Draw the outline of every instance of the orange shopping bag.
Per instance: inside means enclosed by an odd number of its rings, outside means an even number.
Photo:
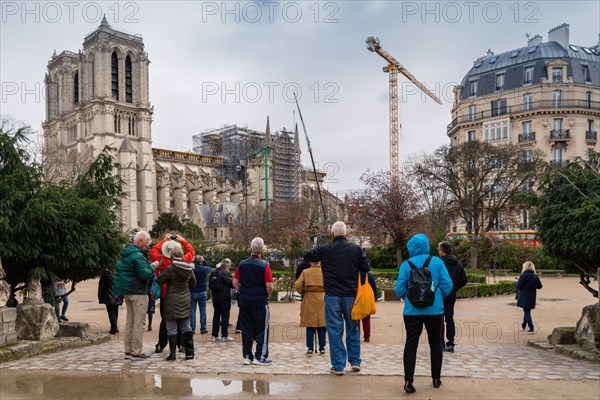
[[[365,284],[361,284],[360,273],[359,271],[358,278],[358,288],[357,292],[351,312],[351,316],[353,320],[361,320],[377,312],[375,298],[373,290],[368,282],[368,276],[365,277]]]

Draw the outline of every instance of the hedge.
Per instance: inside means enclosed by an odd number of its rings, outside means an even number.
[[[516,293],[516,287],[514,281],[503,281],[496,284],[482,284],[468,285],[464,287],[457,292],[457,298],[466,298],[485,297],[489,296]]]
[[[467,273],[466,275],[467,277],[467,282],[470,283],[485,284],[486,280],[485,276],[483,275]]]

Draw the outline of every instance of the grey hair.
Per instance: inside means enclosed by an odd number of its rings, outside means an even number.
[[[447,241],[443,241],[439,243],[438,244],[438,250],[445,252],[443,253],[449,255],[452,254],[452,248],[451,244]]]
[[[146,240],[151,238],[150,234],[147,231],[141,230],[135,234],[133,241],[134,244],[138,243],[143,240]]]
[[[263,253],[265,249],[264,242],[263,238],[258,237],[254,237],[256,238],[253,238],[250,244],[251,252],[252,255],[258,255]]]
[[[231,260],[228,258],[224,258],[226,259],[223,259],[221,263],[221,267],[227,267],[231,266]]]
[[[183,250],[181,247],[177,246],[173,248],[170,253],[172,259],[173,258],[179,258],[183,257]]]
[[[345,223],[342,221],[337,221],[332,225],[331,230],[335,237],[336,236],[346,236],[347,232],[347,228]]]
[[[530,261],[526,261],[523,265],[522,268],[522,272],[524,272],[528,270],[533,272],[536,273],[535,267],[534,263]]]

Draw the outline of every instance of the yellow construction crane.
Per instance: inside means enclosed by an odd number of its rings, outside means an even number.
[[[388,62],[388,66],[383,67],[383,72],[389,73],[389,101],[390,123],[390,171],[393,178],[397,177],[398,171],[398,101],[397,74],[401,73],[420,89],[439,104],[443,103],[420,82],[403,66],[393,57],[381,48],[379,39],[375,37],[368,37],[366,41],[368,50],[376,53]]]

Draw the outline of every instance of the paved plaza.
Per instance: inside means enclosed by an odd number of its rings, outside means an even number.
[[[175,362],[165,362],[166,352],[157,355],[148,344],[143,350],[152,356],[144,361],[125,360],[122,342],[114,341],[97,345],[72,349],[56,354],[48,354],[27,359],[0,364],[0,370],[78,371],[112,373],[132,372],[151,373],[163,372],[178,373],[238,373],[280,375],[329,375],[329,355],[306,357],[304,347],[298,344],[274,343],[270,344],[270,356],[273,360],[273,366],[242,366],[241,344],[237,342],[226,343],[198,342],[195,360],[183,360],[183,353],[178,353],[180,359]],[[457,347],[456,353],[445,353],[442,375],[446,377],[457,377],[483,379],[499,379],[550,380],[564,379],[575,380],[600,380],[600,365],[586,361],[573,359],[550,351],[521,346],[467,346]],[[361,375],[380,376],[402,376],[402,345],[364,343],[361,347],[362,367]],[[427,345],[420,345],[415,376],[429,376],[429,351]],[[241,339],[237,334],[236,341]]]

